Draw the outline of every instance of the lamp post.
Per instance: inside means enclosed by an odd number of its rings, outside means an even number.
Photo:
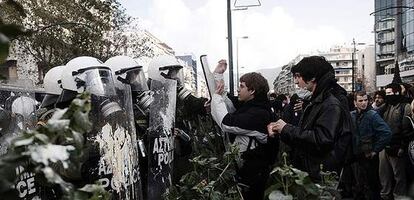
[[[236,56],[237,54],[236,60],[237,72],[236,89],[239,85],[239,39],[248,39],[248,36],[243,36],[241,37],[237,37],[236,42]]]
[[[228,51],[228,55],[229,79],[229,86],[230,94],[234,96],[234,85],[233,60],[233,54],[232,33],[232,19],[231,10],[232,12],[231,5],[231,0],[227,0],[227,27]],[[260,0],[257,0],[257,3],[253,3],[253,4],[250,2],[241,6],[237,4],[237,0],[234,3],[235,10],[246,10],[250,7],[262,6]]]

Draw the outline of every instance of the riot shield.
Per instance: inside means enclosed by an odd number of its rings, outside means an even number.
[[[211,100],[213,94],[215,90],[215,83],[214,76],[209,67],[208,61],[207,59],[207,55],[202,55],[201,57],[200,55],[200,60],[203,71],[203,73],[205,78],[209,93],[210,97]]]
[[[25,88],[13,85],[8,85],[0,84],[0,155],[6,154],[11,144],[11,141],[23,131],[31,129],[35,127],[36,121],[35,109],[36,109],[35,93]],[[23,166],[16,167],[17,179],[15,186],[18,193],[18,199],[41,199],[41,190],[33,173],[24,170]]]
[[[137,136],[135,124],[132,101],[131,87],[129,85],[121,84],[116,84],[116,92],[118,97],[120,97],[120,104],[123,109],[126,113],[127,118],[128,122],[128,131],[131,138],[127,140],[130,144],[129,154],[129,163],[130,161],[132,166],[133,180],[131,178],[132,184],[128,186],[129,196],[132,199],[139,199],[137,200],[143,199],[142,192],[142,183],[140,173],[141,172],[139,162],[139,152],[138,145]]]
[[[176,101],[176,90],[177,84],[175,80],[167,79],[163,82],[155,80],[151,80],[151,91],[153,91],[153,101],[150,107],[150,113],[148,135],[149,146],[148,151],[148,177],[147,182],[148,186],[147,199],[154,200],[162,199],[162,195],[168,191],[171,185],[173,154],[174,156],[174,142],[173,129],[175,117]]]
[[[83,175],[91,184],[98,180],[107,191],[111,191],[113,199],[142,199],[140,185],[135,132],[133,127],[130,113],[127,113],[125,109],[130,109],[132,103],[130,102],[132,98],[129,90],[116,90],[113,81],[110,69],[105,67],[97,67],[77,71],[77,80],[79,84],[83,85],[86,91],[91,93],[91,107],[90,118],[93,124],[93,131],[87,136],[88,144],[90,149],[88,159],[83,166]]]
[[[212,94],[214,94],[216,86],[216,85],[213,73],[210,70],[208,62],[207,55],[202,55],[201,57],[200,55],[200,60],[202,67],[204,76],[206,80],[206,82],[208,89],[210,97],[210,101],[212,97]],[[228,134],[220,130],[223,141],[226,151],[229,151],[230,149],[230,140]]]

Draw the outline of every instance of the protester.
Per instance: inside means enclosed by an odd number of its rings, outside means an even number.
[[[408,144],[410,135],[412,130],[411,123],[408,118],[403,116],[411,116],[412,112],[409,104],[404,102],[404,97],[401,93],[401,88],[399,84],[395,83],[392,83],[387,85],[385,90],[386,94],[385,103],[386,101],[383,117],[391,129],[392,135],[391,141],[384,150],[380,152],[379,159],[379,171],[382,188],[381,193],[381,197],[386,200],[400,197],[406,195],[407,186],[406,167],[406,151]]]
[[[356,110],[351,112],[352,119],[357,131],[353,138],[353,148],[356,161],[352,166],[354,176],[356,183],[354,186],[354,199],[379,200],[380,198],[380,187],[378,169],[378,155],[391,140],[391,131],[386,123],[377,112],[368,107],[368,95],[363,91],[355,92],[354,102]]]
[[[280,135],[282,141],[291,146],[294,151],[293,160],[294,167],[304,171],[308,172],[312,180],[316,181],[320,180],[320,169],[322,164],[324,170],[340,172],[347,156],[351,152],[352,124],[349,111],[347,108],[346,96],[340,91],[345,91],[336,82],[332,65],[328,63],[324,57],[314,56],[303,58],[299,63],[292,67],[291,72],[293,73],[295,82],[300,87],[312,92],[310,103],[305,109],[301,120],[297,127],[282,120],[281,119],[268,125],[269,136]],[[340,102],[338,98],[342,99],[346,102]]]
[[[372,108],[377,111],[377,110],[381,109],[382,106],[385,105],[385,91],[383,90],[379,90],[374,93],[374,103],[372,104]]]
[[[225,61],[221,60],[215,71],[215,76],[217,80],[217,88],[215,93],[212,98],[211,107],[211,113],[216,123],[221,127],[223,131],[229,133],[232,138],[234,138],[233,144],[237,146],[241,154],[242,161],[238,163],[237,176],[237,180],[241,188],[243,198],[247,200],[254,200],[263,199],[264,195],[265,186],[270,170],[270,163],[266,157],[267,153],[264,146],[268,141],[266,126],[270,123],[272,114],[269,101],[267,98],[267,93],[269,89],[267,81],[263,76],[257,73],[248,73],[243,75],[240,79],[240,86],[238,90],[238,100],[234,99],[230,102],[224,91],[224,82],[222,78],[227,65]],[[228,109],[225,102],[229,102],[231,107],[235,108],[235,112],[229,112],[234,109]]]

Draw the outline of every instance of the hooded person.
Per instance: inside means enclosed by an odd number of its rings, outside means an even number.
[[[406,102],[404,97],[401,92],[401,86],[397,83],[391,83],[386,86],[385,93],[386,93],[385,100],[385,105],[383,111],[383,118],[390,128],[392,132],[391,141],[379,155],[379,167],[380,181],[382,186],[381,193],[381,197],[384,199],[389,199],[398,198],[401,196],[405,196],[407,192],[407,181],[406,168],[408,144],[412,135],[413,128],[412,128],[410,120],[406,116],[412,116],[410,104]]]
[[[332,65],[323,57],[317,56],[304,57],[303,59],[291,69],[296,84],[300,87],[312,92],[309,105],[304,110],[301,120],[297,126],[289,124],[282,120],[269,124],[268,128],[270,136],[276,135],[280,136],[281,140],[292,148],[294,152],[292,157],[293,161],[293,166],[301,170],[308,172],[312,180],[317,181],[321,180],[320,171],[323,164],[323,171],[336,171],[339,175],[344,164],[352,153],[351,145],[353,128],[346,98],[343,94],[344,89],[339,86],[336,82]]]

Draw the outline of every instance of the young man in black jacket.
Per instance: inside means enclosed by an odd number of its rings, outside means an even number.
[[[316,181],[320,180],[320,167],[322,163],[324,171],[336,171],[340,173],[347,155],[351,155],[352,124],[348,108],[344,91],[336,82],[332,65],[327,62],[324,57],[314,56],[303,58],[299,63],[292,67],[291,72],[293,73],[295,82],[300,87],[306,89],[312,93],[309,105],[305,109],[298,126],[288,124],[282,120],[269,124],[268,128],[270,136],[279,135],[282,141],[290,146],[294,151],[292,157],[294,166],[299,169],[308,172],[312,180]]]
[[[231,102],[229,98],[224,94],[224,82],[221,77],[227,67],[225,61],[221,61],[215,71],[216,80],[221,79],[218,81],[216,93],[213,95],[211,105],[211,113],[216,123],[221,127],[223,131],[227,133],[234,139],[233,143],[238,147],[241,154],[241,162],[238,163],[237,176],[237,180],[241,186],[243,198],[247,200],[259,200],[263,198],[265,186],[270,170],[271,161],[268,156],[267,145],[268,141],[267,134],[267,124],[271,122],[272,113],[270,107],[270,103],[267,97],[267,93],[269,89],[267,81],[263,76],[255,72],[244,74],[240,79],[240,85],[238,91],[238,100]]]

